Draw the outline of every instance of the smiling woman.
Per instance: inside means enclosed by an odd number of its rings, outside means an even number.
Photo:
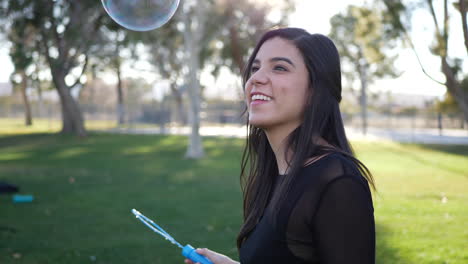
[[[307,71],[304,61],[298,49],[290,42],[282,38],[276,37],[264,43],[253,62],[251,68],[251,76],[248,80],[245,86],[246,101],[249,109],[249,124],[261,128],[267,128],[271,131],[276,128],[286,130],[291,130],[298,126],[302,119],[302,109],[306,99],[309,83]]]
[[[241,263],[293,263],[370,264],[375,263],[375,229],[372,197],[369,185],[374,186],[371,173],[354,155],[345,134],[339,106],[341,99],[341,75],[339,54],[334,44],[328,37],[318,34],[311,34],[299,28],[282,28],[269,31],[259,41],[248,62],[243,77],[245,99],[248,112],[248,135],[241,167],[241,177],[244,196],[244,220],[237,241]],[[207,249],[198,249],[198,253],[206,256],[215,264],[237,263],[225,256]]]

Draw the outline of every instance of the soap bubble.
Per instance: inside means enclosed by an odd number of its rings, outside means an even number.
[[[136,31],[149,31],[160,27],[169,21],[176,11],[179,4],[180,0],[101,0],[105,10],[113,20],[125,28]]]

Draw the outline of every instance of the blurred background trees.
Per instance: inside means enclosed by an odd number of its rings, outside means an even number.
[[[341,56],[342,66],[342,72],[347,83],[353,92],[352,86],[356,79],[359,81],[359,86],[360,94],[358,98],[361,108],[362,132],[365,136],[367,129],[367,111],[368,107],[367,102],[368,87],[373,81],[387,77],[396,77],[398,73],[393,64],[398,55],[389,55],[389,51],[395,47],[394,38],[391,34],[386,34],[384,22],[381,18],[383,15],[379,10],[366,7],[348,6],[346,13],[333,16],[330,21],[331,25],[331,31],[330,36],[335,42]]]
[[[99,2],[90,0],[86,1],[66,1],[62,0],[52,1],[43,0],[35,1],[22,0],[18,1],[11,1],[3,0],[2,5],[2,15],[6,21],[4,28],[8,33],[21,31],[21,27],[29,30],[23,33],[29,38],[28,42],[41,56],[45,57],[54,85],[58,93],[60,100],[62,120],[62,133],[73,133],[79,136],[86,136],[86,131],[84,125],[82,113],[78,103],[71,94],[72,89],[80,85],[81,79],[86,70],[89,57],[89,53],[93,46],[94,40],[99,39],[99,34],[103,19],[106,19]],[[26,70],[30,63],[16,64],[16,70]],[[22,45],[21,41],[14,41],[12,45],[12,50],[18,50]]]
[[[1,43],[9,43],[9,53],[15,68],[10,80],[18,94],[17,98],[9,100],[0,98],[0,103],[4,113],[17,108],[16,100],[20,103],[26,124],[31,123],[34,116],[53,117],[60,112],[62,132],[86,136],[85,118],[114,120],[121,126],[142,122],[157,123],[163,130],[167,123],[176,123],[180,126],[188,126],[189,142],[186,157],[197,158],[203,156],[200,134],[201,122],[225,124],[231,122],[242,123],[242,89],[239,78],[249,54],[258,38],[265,30],[278,25],[288,25],[289,16],[294,12],[296,1],[209,0],[204,2],[183,0],[176,14],[164,27],[148,32],[132,32],[117,25],[105,13],[100,1],[44,0],[0,0]],[[330,35],[339,49],[342,59],[344,98],[342,106],[345,121],[349,125],[358,126],[365,135],[368,126],[403,127],[409,122],[395,120],[409,118],[413,122],[416,115],[421,116],[414,126],[433,127],[438,121],[437,112],[457,120],[463,112],[467,101],[466,80],[466,58],[454,54],[448,44],[452,39],[449,23],[460,23],[463,29],[461,33],[466,44],[466,1],[399,1],[378,0],[340,8],[330,20]],[[411,25],[412,13],[423,10],[433,18],[434,42],[427,45],[433,55],[438,57],[446,80],[442,82],[424,70],[429,66],[421,62],[421,66],[428,76],[447,87],[447,96],[438,99],[418,97],[419,106],[401,104],[411,96],[399,96],[372,89],[379,80],[394,78],[400,74],[395,65],[399,52],[409,46],[417,55],[422,53],[413,46],[415,36],[412,30],[420,25]],[[219,90],[216,98],[205,98],[208,91]],[[59,104],[55,103],[51,90],[55,90]],[[453,121],[461,128],[466,123],[462,121]],[[222,101],[229,96],[230,102]]]
[[[219,76],[220,70],[224,68],[235,74],[240,74],[249,51],[260,34],[267,29],[284,22],[293,10],[293,1],[284,1],[281,6],[279,19],[273,20],[267,18],[273,7],[265,2],[216,0],[199,2],[187,0],[182,2],[176,14],[168,24],[159,29],[148,32],[133,32],[123,29],[108,18],[100,2],[93,0],[82,1],[62,0],[51,1],[43,0],[1,0],[2,31],[11,43],[11,57],[15,65],[15,71],[11,81],[22,91],[25,108],[26,122],[31,123],[32,117],[28,101],[26,89],[35,72],[34,67],[40,63],[47,69],[51,82],[59,95],[62,124],[61,132],[83,136],[87,135],[82,108],[78,100],[85,99],[89,100],[98,93],[94,86],[99,83],[97,79],[101,72],[111,71],[117,80],[116,85],[116,121],[122,125],[128,118],[124,105],[125,96],[122,68],[127,62],[136,66],[136,61],[146,60],[148,64],[153,65],[149,73],[168,82],[171,91],[177,105],[178,119],[183,123],[189,122],[191,129],[189,144],[186,156],[196,158],[204,156],[199,133],[202,99],[201,72],[210,71],[215,78]]]
[[[447,89],[448,97],[452,99],[463,113],[465,121],[468,122],[468,91],[462,88],[462,81],[468,78],[468,73],[462,67],[463,59],[467,56],[466,52],[463,58],[454,57],[450,49],[449,40],[453,38],[449,26],[451,20],[458,21],[463,31],[459,33],[463,36],[463,42],[468,54],[468,24],[467,20],[468,4],[467,0],[448,1],[448,0],[441,1],[425,0],[418,3],[418,5],[414,5],[414,2],[398,0],[383,0],[384,7],[393,32],[397,36],[411,47],[417,56],[418,52],[414,46],[413,36],[411,30],[412,26],[408,18],[417,9],[423,9],[432,16],[433,25],[434,39],[432,43],[428,43],[428,47],[433,55],[439,58],[441,65],[441,71],[445,78],[444,82],[438,81],[425,71],[426,66],[421,63],[421,68],[431,79],[444,85]],[[450,12],[451,8],[450,4],[453,5],[455,12]]]

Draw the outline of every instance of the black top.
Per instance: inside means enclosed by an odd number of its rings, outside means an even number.
[[[368,184],[357,168],[345,155],[333,153],[301,169],[279,211],[275,214],[270,206],[267,207],[263,216],[240,248],[240,264],[282,263],[337,264],[366,264],[375,263],[375,228],[373,212],[372,198]]]

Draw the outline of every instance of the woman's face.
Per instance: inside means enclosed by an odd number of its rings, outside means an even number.
[[[251,75],[246,83],[245,92],[245,99],[248,107],[249,115],[249,124],[264,129],[272,129],[278,127],[284,127],[293,129],[301,124],[305,105],[308,97],[309,75],[302,56],[299,50],[290,41],[277,37],[265,41],[260,48],[251,67]]]

